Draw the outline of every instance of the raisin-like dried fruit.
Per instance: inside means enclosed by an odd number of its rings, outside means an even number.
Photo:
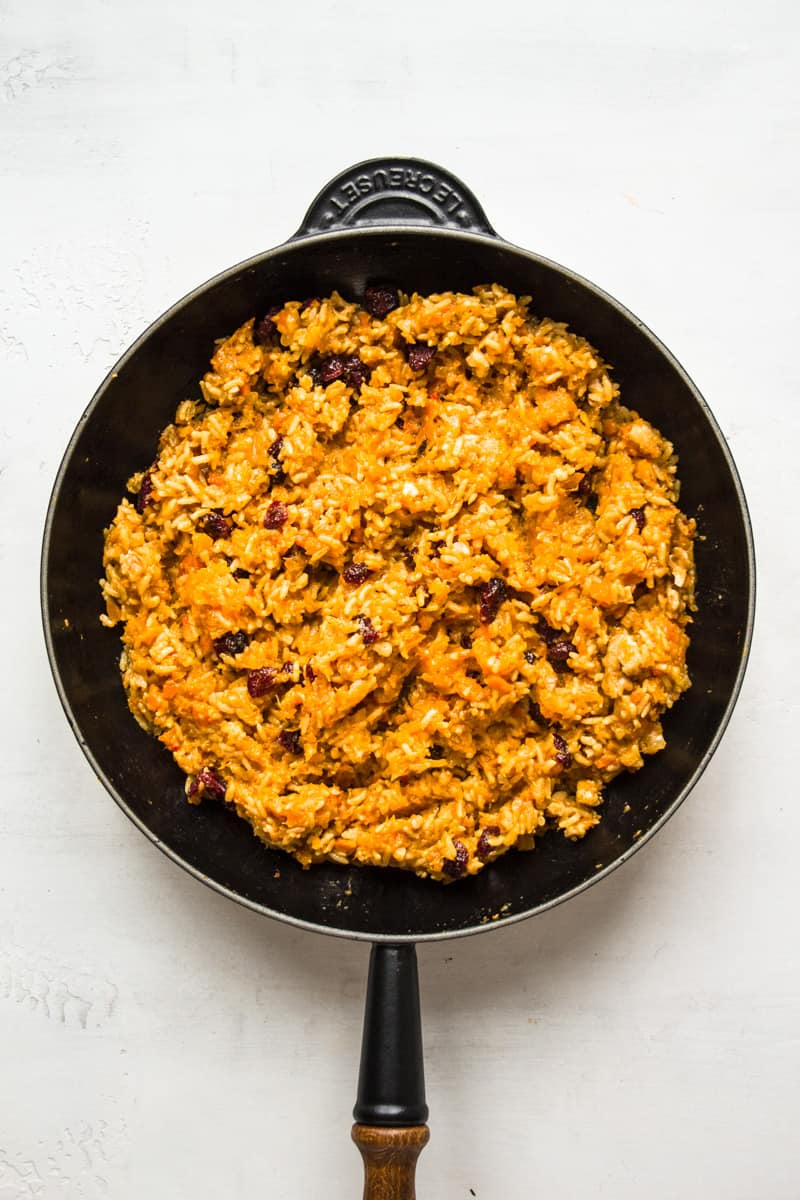
[[[271,485],[277,485],[283,483],[286,477],[286,473],[281,462],[280,456],[284,442],[284,438],[280,436],[270,445],[268,453],[270,460],[270,470],[272,474]]]
[[[227,790],[227,784],[213,768],[204,767],[197,773],[189,787],[188,794],[193,795],[200,791],[202,795],[208,796],[211,800],[224,801]]]
[[[341,378],[344,372],[344,362],[341,356],[337,355],[331,355],[322,359],[319,365],[320,375],[321,382],[326,385],[335,381]]]
[[[405,353],[407,361],[412,370],[417,371],[422,371],[428,366],[435,352],[435,347],[429,345],[424,342],[408,344],[405,347]]]
[[[495,577],[483,585],[480,591],[480,600],[479,609],[481,622],[485,624],[493,622],[496,617],[500,607],[507,597],[507,588],[503,579]]]
[[[253,698],[262,697],[275,688],[277,677],[277,669],[270,667],[263,667],[248,671],[247,688],[249,695]]]
[[[369,645],[373,644],[379,640],[380,636],[379,632],[375,628],[370,618],[360,614],[357,619],[362,640],[365,645]]]
[[[565,740],[559,733],[553,733],[553,740],[556,751],[555,759],[558,764],[564,768],[569,768],[572,764],[573,759]]]
[[[146,472],[143,477],[140,489],[135,500],[135,506],[136,510],[139,514],[143,514],[145,508],[149,503],[152,497],[153,491],[153,484],[150,472]]]
[[[283,527],[288,519],[289,514],[287,506],[279,501],[272,501],[267,510],[263,523],[265,528],[273,530],[277,530]]]
[[[492,848],[489,843],[489,837],[497,837],[500,833],[500,829],[497,825],[488,826],[481,832],[476,849],[476,855],[481,862],[486,863],[491,853]]]
[[[300,753],[300,730],[289,730],[283,729],[278,735],[278,741],[282,748],[295,755]]]
[[[553,664],[566,662],[569,656],[577,653],[577,649],[571,641],[559,639],[549,642],[547,648],[547,654],[549,661]]]
[[[442,865],[442,872],[454,879],[462,877],[466,871],[469,858],[469,853],[465,845],[459,839],[453,839],[456,855],[454,859],[444,859]]]
[[[253,339],[256,345],[266,345],[275,342],[279,337],[279,331],[273,319],[276,314],[281,311],[281,306],[274,306],[267,311],[254,325],[253,334]]]
[[[199,523],[199,529],[214,539],[229,537],[232,530],[232,524],[225,516],[218,512],[213,511],[206,514]]]
[[[342,576],[347,583],[354,585],[359,585],[366,581],[372,573],[370,569],[363,563],[359,562],[353,562],[343,569]]]
[[[399,299],[397,290],[387,286],[370,286],[365,289],[364,300],[364,308],[373,316],[382,319],[391,311],[397,307]]]
[[[364,364],[358,355],[355,354],[342,357],[343,372],[342,376],[347,386],[357,390],[367,381],[371,372],[371,368]]]
[[[640,507],[636,507],[630,510],[629,515],[633,518],[639,533],[641,533],[646,523],[646,515],[644,509]]]
[[[235,656],[243,652],[249,643],[250,639],[249,635],[243,631],[237,631],[235,632],[227,632],[213,642],[215,653],[219,656],[225,655],[230,656]]]

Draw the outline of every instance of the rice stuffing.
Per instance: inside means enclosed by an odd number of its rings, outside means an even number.
[[[599,821],[604,784],[664,747],[660,717],[689,685],[686,657],[694,585],[693,522],[679,510],[674,448],[651,424],[621,404],[619,389],[596,350],[564,325],[532,314],[529,302],[494,284],[463,293],[405,296],[387,287],[368,289],[361,305],[338,296],[285,303],[219,342],[196,398],[181,402],[150,467],[134,476],[104,539],[104,623],[122,626],[122,679],[134,718],[166,747],[186,776],[187,800],[229,803],[263,841],[308,865],[320,861],[401,867],[445,882],[475,873],[513,847],[528,849],[550,827],[578,840]]]

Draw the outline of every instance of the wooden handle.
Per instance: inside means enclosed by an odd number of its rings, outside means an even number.
[[[352,1129],[352,1139],[359,1148],[364,1162],[365,1178],[363,1200],[416,1200],[415,1173],[417,1157],[429,1139],[429,1128],[425,1125],[402,1127],[384,1127],[355,1124]]]

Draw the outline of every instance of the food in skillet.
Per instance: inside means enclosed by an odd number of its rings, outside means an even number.
[[[369,287],[360,305],[333,296],[283,304],[219,342],[197,399],[181,402],[152,467],[134,476],[104,541],[106,624],[123,623],[122,676],[132,713],[170,751],[186,776],[189,801],[225,801],[250,822],[259,837],[307,864],[322,860],[403,867],[444,881],[474,873],[511,847],[528,848],[550,826],[578,839],[599,821],[603,784],[664,747],[659,717],[689,685],[685,662],[694,580],[694,522],[680,512],[673,446],[649,423],[623,406],[607,367],[588,342],[554,321],[532,315],[528,302],[493,284],[468,294],[400,295],[390,287]]]

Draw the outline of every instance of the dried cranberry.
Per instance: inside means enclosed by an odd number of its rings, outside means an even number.
[[[633,517],[638,532],[641,533],[646,523],[646,515],[644,509],[640,507],[636,507],[631,509],[628,515]]]
[[[344,374],[344,363],[342,358],[338,355],[332,355],[322,359],[319,365],[320,375],[321,382],[326,385],[339,379]]]
[[[525,661],[529,664],[535,664],[537,656],[533,650],[525,650],[524,655]]]
[[[213,768],[204,767],[197,773],[189,790],[189,794],[191,795],[202,789],[202,794],[208,796],[211,800],[224,801],[227,790],[227,784]]]
[[[428,758],[435,760],[441,760],[445,754],[444,747],[434,743],[430,747],[428,751]]]
[[[420,371],[426,368],[430,362],[435,352],[435,347],[420,342],[420,343],[407,344],[404,348],[407,361],[412,370],[416,371]]]
[[[213,642],[214,649],[217,655],[235,656],[243,652],[249,643],[250,639],[249,635],[243,631],[237,631],[235,632],[227,632]]]
[[[470,649],[472,645],[474,635],[470,633],[463,633],[460,638],[459,641],[460,646],[465,649]]]
[[[373,644],[379,640],[380,636],[379,632],[375,628],[370,618],[360,614],[357,619],[362,640],[365,645],[369,645]]]
[[[267,311],[265,315],[254,324],[253,337],[255,344],[260,345],[265,345],[275,341],[279,336],[279,331],[273,319],[276,314],[281,311],[281,306],[274,306]]]
[[[397,307],[399,299],[397,290],[387,286],[370,286],[365,289],[364,300],[364,306],[371,315],[381,319],[385,317],[392,310]]]
[[[343,378],[345,383],[350,387],[354,389],[360,388],[367,380],[371,372],[371,368],[364,364],[358,355],[355,354],[342,357],[343,373]]]
[[[507,587],[502,578],[495,577],[483,585],[480,591],[480,619],[482,623],[492,623],[496,617],[500,607],[507,597]]]
[[[288,675],[292,675],[294,672],[294,663],[290,661],[286,661],[282,666],[282,670],[283,674]]]
[[[145,508],[152,498],[153,490],[153,484],[150,472],[146,472],[143,477],[140,489],[135,500],[135,506],[136,510],[139,514],[143,514]]]
[[[269,666],[248,671],[247,688],[249,695],[253,698],[260,698],[276,687],[277,671]]]
[[[280,731],[277,739],[282,748],[293,754],[300,754],[300,730],[295,730],[291,731],[286,729]]]
[[[213,511],[206,514],[201,520],[199,524],[200,530],[214,539],[229,537],[232,530],[232,523],[219,512]]]
[[[453,839],[453,843],[456,853],[455,859],[444,859],[442,865],[442,872],[454,879],[462,877],[466,871],[469,858],[469,853],[465,845],[459,839]]]
[[[314,682],[316,677],[316,673],[310,661],[306,666],[305,671],[306,678],[310,682]]]
[[[491,853],[492,848],[489,843],[489,837],[497,837],[500,833],[500,829],[497,825],[488,826],[481,832],[476,849],[476,855],[481,862],[486,863]]]
[[[577,649],[571,641],[558,639],[549,643],[547,649],[548,660],[553,664],[566,662],[569,656],[577,653]]]
[[[277,530],[283,527],[288,519],[289,513],[286,505],[279,501],[273,501],[267,510],[263,523],[265,528],[273,530]]]
[[[372,573],[370,569],[363,563],[359,562],[354,562],[345,567],[342,573],[343,578],[348,584],[358,585],[362,584]]]
[[[557,733],[553,733],[553,741],[557,752],[555,756],[556,762],[565,769],[571,767],[573,759],[572,755],[569,751],[565,739]]]

